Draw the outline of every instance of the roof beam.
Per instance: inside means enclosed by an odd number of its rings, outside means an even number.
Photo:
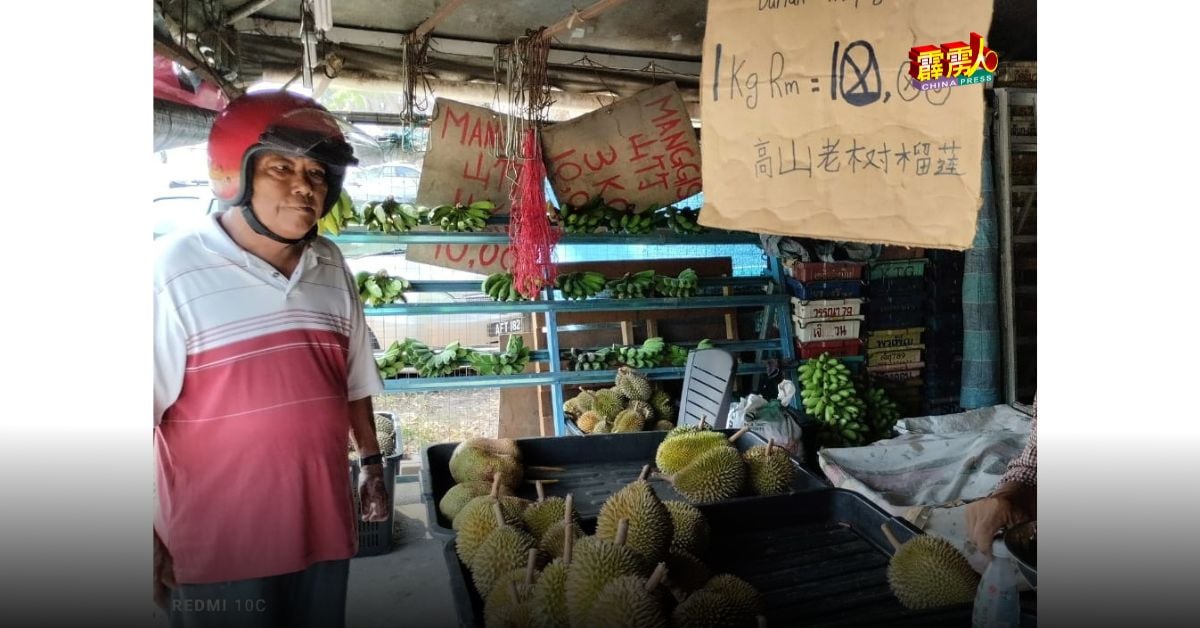
[[[254,0],[244,4],[233,11],[225,21],[225,26],[230,26],[236,22],[248,17],[274,3],[277,0]]]
[[[439,24],[462,5],[467,0],[449,0],[432,16],[419,25],[412,34],[414,40],[419,40],[431,32]]]
[[[609,52],[595,52],[556,48],[550,48],[548,63],[554,65],[573,65],[585,56],[596,63],[611,68],[635,71],[653,63],[661,73],[700,76],[701,64],[699,60],[693,60]],[[334,43],[402,50],[409,33],[335,26],[324,34],[326,39]],[[430,47],[441,53],[485,58],[491,60],[496,44],[491,42],[430,37]],[[237,30],[248,34],[259,33],[269,36],[295,40],[299,22],[261,18],[249,18],[234,26]]]

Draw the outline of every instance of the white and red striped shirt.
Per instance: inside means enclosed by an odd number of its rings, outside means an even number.
[[[155,273],[155,371],[154,400],[158,503],[155,527],[173,558],[176,579],[182,583],[205,583],[263,577],[301,570],[316,562],[352,557],[357,539],[349,489],[347,454],[350,402],[382,391],[356,286],[337,247],[322,237],[309,244],[290,279],[235,244],[213,216],[195,231],[161,240]]]

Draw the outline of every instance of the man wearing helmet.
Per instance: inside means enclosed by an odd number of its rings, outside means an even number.
[[[387,490],[374,429],[371,395],[382,391],[355,282],[337,246],[316,236],[317,222],[339,198],[346,168],[358,163],[336,119],[311,99],[281,91],[246,95],[231,103],[216,119],[208,142],[213,191],[227,208],[194,230],[162,239],[155,267],[155,430],[158,505],[154,527],[154,599],[168,610],[173,626],[342,626],[349,559],[356,552],[357,534],[347,482],[346,438],[349,431],[363,462],[358,484],[363,521],[386,521]]]

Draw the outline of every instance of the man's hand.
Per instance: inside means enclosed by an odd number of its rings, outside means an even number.
[[[167,549],[155,530],[153,536],[153,599],[160,608],[166,610],[169,598],[169,590],[177,586],[173,571],[173,561]]]
[[[990,558],[993,540],[997,532],[1002,528],[1009,528],[1036,518],[1036,487],[1017,483],[1001,485],[991,496],[969,504],[966,509],[966,521],[969,541],[974,544],[978,551]]]
[[[359,487],[360,515],[363,521],[370,522],[379,522],[386,521],[388,517],[388,505],[387,492],[382,464],[362,466],[359,477]]]

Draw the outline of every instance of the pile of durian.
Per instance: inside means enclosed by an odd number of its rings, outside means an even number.
[[[753,447],[743,452],[737,450],[736,441],[749,429],[745,427],[727,438],[724,433],[708,429],[703,421],[699,426],[680,426],[669,432],[657,449],[655,463],[661,476],[668,480],[677,491],[693,503],[714,503],[747,494],[766,496],[791,492],[795,476],[795,466],[786,452],[774,445],[773,439],[766,444]]]
[[[676,407],[671,395],[650,382],[631,368],[625,366],[618,369],[613,387],[595,391],[581,390],[579,394],[564,403],[564,411],[573,417],[577,426],[585,433],[604,433],[633,432],[647,430],[670,430],[675,426],[672,420],[676,414]]]
[[[661,502],[646,479],[648,464],[639,478],[608,498],[599,511],[595,535],[585,536],[573,507],[573,496],[546,498],[539,482],[539,500],[526,506],[523,500],[500,494],[499,475],[490,494],[471,499],[457,514],[453,524],[457,533],[456,550],[483,602],[486,628],[677,628],[697,626],[739,628],[761,626],[766,621],[762,595],[744,580],[729,574],[714,575],[701,561],[709,545],[709,527],[701,512],[690,504],[676,501]]]
[[[523,480],[525,471],[519,448],[513,439],[496,439],[477,437],[462,441],[453,451],[448,464],[451,476],[457,483],[444,494],[438,505],[440,512],[452,522],[462,509],[475,498],[497,493],[503,497],[523,503],[527,501],[512,496]]]

